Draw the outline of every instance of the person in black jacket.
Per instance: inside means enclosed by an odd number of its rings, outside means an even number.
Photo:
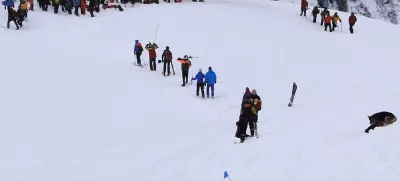
[[[182,76],[183,82],[182,86],[184,86],[188,83],[188,79],[189,69],[191,66],[191,61],[190,61],[188,56],[186,54],[183,59],[180,59],[179,57],[178,61],[182,63],[181,64]]]
[[[17,28],[17,30],[19,30],[19,26],[16,21],[17,12],[13,9],[15,8],[10,7],[8,10],[8,17],[7,28],[10,28],[10,23],[12,20],[15,24]]]
[[[248,124],[250,122],[254,119],[254,116],[252,112],[252,108],[254,107],[254,103],[250,96],[246,96],[242,101],[240,114],[238,123],[237,121],[236,123],[237,127],[237,131],[236,132],[235,137],[240,138],[240,142],[242,143],[245,141],[246,137],[250,137],[251,136],[246,133]]]
[[[162,62],[164,63],[163,66],[163,75],[166,76],[166,72],[167,70],[167,75],[169,76],[171,72],[170,73],[170,68],[172,61],[173,58],[172,53],[170,50],[169,46],[166,46],[166,48],[163,53],[162,56]]]
[[[383,111],[384,112],[379,112],[372,115],[373,116],[368,116],[371,125],[364,131],[368,134],[371,129],[373,130],[377,127],[384,127],[393,123],[398,120],[397,119],[396,116],[393,114],[392,113]]]
[[[320,11],[316,5],[313,9],[312,13],[313,19],[313,23],[317,23],[316,22],[317,17],[320,12]]]

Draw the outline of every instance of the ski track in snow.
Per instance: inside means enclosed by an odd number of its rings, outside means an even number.
[[[232,180],[323,181],[396,181],[400,176],[399,153],[397,123],[385,128],[377,128],[366,135],[363,131],[368,125],[367,115],[386,110],[398,114],[397,102],[400,98],[398,82],[398,46],[400,29],[395,25],[358,16],[354,35],[348,33],[347,14],[342,12],[343,32],[326,33],[321,26],[312,23],[310,18],[299,17],[299,5],[257,0],[210,0],[205,3],[184,2],[179,4],[139,5],[124,11],[104,10],[94,18],[87,16],[78,17],[39,11],[29,12],[29,22],[18,32],[12,29],[0,29],[2,56],[0,63],[0,81],[2,85],[0,97],[0,181],[70,181],[74,180],[119,181],[208,181],[223,180],[223,172],[227,169]],[[201,67],[204,73],[211,65],[219,78],[215,88],[216,99],[202,99],[195,96],[196,83],[182,88],[180,65],[174,61],[175,75],[161,76],[162,64],[157,64],[157,72],[151,72],[146,68],[132,67],[134,39],[139,39],[143,45],[153,40],[157,22],[161,22],[156,42],[159,46],[157,53],[159,60],[165,46],[170,46],[175,60],[186,55],[197,56],[189,73],[190,78]],[[256,89],[264,102],[259,117],[259,139],[252,139],[242,144],[233,144],[242,95],[246,86]],[[287,107],[293,80],[299,85],[292,109]],[[1,12],[0,21],[6,22],[7,14]],[[148,53],[145,49],[143,57],[148,64]]]

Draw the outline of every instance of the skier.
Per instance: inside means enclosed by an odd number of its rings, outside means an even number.
[[[188,83],[188,79],[189,69],[192,65],[190,60],[189,59],[189,58],[186,54],[183,59],[179,58],[178,57],[178,62],[182,63],[181,64],[182,76],[183,84],[180,86],[184,86]]]
[[[211,87],[211,97],[214,98],[214,86],[217,81],[217,77],[214,71],[213,72],[211,65],[208,69],[208,71],[205,76],[205,83],[207,84],[206,88],[207,86],[207,98],[209,98],[210,94],[209,90],[210,90]]]
[[[252,108],[253,118],[250,122],[249,120],[249,124],[251,132],[251,137],[255,136],[254,135],[254,130],[258,129],[257,128],[258,118],[258,112],[260,111],[262,106],[262,102],[260,97],[257,93],[256,89],[252,89],[251,94],[251,99],[252,99],[255,106]],[[252,128],[253,126],[253,130]]]
[[[137,62],[137,66],[142,66],[141,63],[141,55],[143,51],[143,48],[140,42],[138,41],[140,40],[135,40],[135,44],[134,53],[136,56]]]
[[[350,33],[353,34],[354,32],[353,27],[357,21],[357,17],[353,14],[355,13],[351,13],[351,16],[349,17]]]
[[[15,10],[14,11],[13,7],[9,7],[8,12],[8,17],[7,28],[10,28],[10,23],[12,20],[15,24],[17,28],[17,30],[19,30],[19,26],[16,21],[17,14]]]
[[[313,9],[312,13],[313,19],[313,23],[317,23],[316,22],[317,15],[321,12],[320,11],[316,5]]]
[[[190,80],[197,80],[196,96],[199,96],[199,89],[201,89],[202,97],[203,98],[205,98],[204,89],[204,82],[205,76],[202,72],[202,69],[199,69],[199,72],[196,74],[197,75]]]
[[[152,45],[151,42],[150,42],[144,47],[148,50],[149,54],[149,58],[150,70],[152,71],[156,71],[156,53],[155,49],[159,48],[158,47],[158,45],[154,43]]]
[[[323,26],[325,17],[327,13],[328,13],[330,12],[326,9],[328,8],[323,8],[325,9],[321,12],[320,16],[321,14],[321,26]]]
[[[305,18],[306,16],[306,11],[308,8],[308,4],[307,0],[302,0],[301,3],[301,12],[300,16],[304,15],[302,14],[304,13]]]
[[[169,76],[171,72],[170,71],[170,66],[172,62],[173,56],[172,57],[172,53],[169,49],[169,46],[167,46],[162,55],[162,61],[164,62],[163,69],[163,75],[166,76],[166,68],[168,72],[168,76]]]
[[[368,134],[371,129],[373,130],[377,127],[384,127],[393,123],[397,121],[397,119],[395,115],[389,112],[388,112],[382,111],[384,112],[379,112],[372,115],[373,116],[368,116],[371,125],[364,131]]]
[[[338,15],[336,11],[335,13],[332,17],[332,25],[333,23],[332,31],[335,31],[335,27],[337,27],[337,23],[338,21],[342,22],[342,21]]]
[[[332,32],[332,28],[331,23],[332,19],[329,12],[327,12],[324,20],[325,24],[325,31],[327,31],[327,27],[329,27],[330,32]]]

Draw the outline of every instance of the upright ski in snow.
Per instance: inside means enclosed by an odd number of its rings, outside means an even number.
[[[293,81],[292,94],[290,98],[290,101],[288,105],[288,107],[292,107],[294,98],[297,90],[297,84],[294,82]]]

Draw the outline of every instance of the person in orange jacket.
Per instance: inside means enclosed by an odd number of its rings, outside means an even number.
[[[332,22],[333,26],[332,29],[334,32],[336,27],[337,27],[337,23],[338,21],[342,22],[342,21],[338,15],[336,11],[335,13],[332,17]]]
[[[305,18],[306,16],[306,11],[308,8],[308,4],[307,0],[302,0],[301,5],[301,12],[300,16],[304,15],[302,14],[304,13]]]
[[[332,32],[332,28],[331,23],[332,19],[329,12],[325,15],[324,21],[325,25],[325,31],[327,31],[327,27],[329,27],[330,32]]]
[[[350,33],[353,34],[354,32],[353,27],[357,21],[357,17],[353,14],[355,13],[351,13],[351,16],[349,17]]]

